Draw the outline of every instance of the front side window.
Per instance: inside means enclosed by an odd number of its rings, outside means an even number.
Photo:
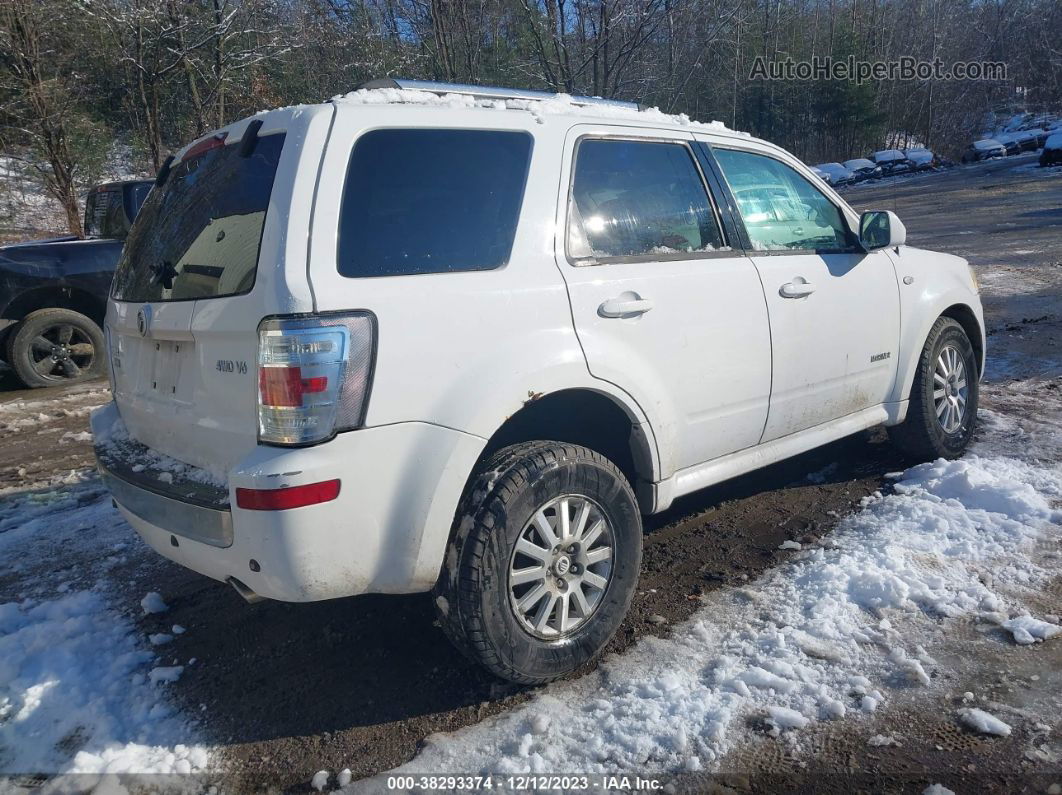
[[[351,154],[341,208],[337,263],[338,272],[345,277],[374,277],[496,269],[509,262],[521,208],[532,145],[531,136],[524,132],[450,129],[380,129],[361,135]]]
[[[838,207],[793,168],[771,157],[749,152],[716,148],[713,152],[734,195],[753,248],[760,251],[791,250],[841,251],[851,249],[847,226]]]
[[[699,172],[688,147],[679,143],[601,139],[588,139],[580,142],[577,149],[568,221],[568,255],[574,259],[604,259],[620,257],[652,257],[710,252],[723,248],[723,239]]]

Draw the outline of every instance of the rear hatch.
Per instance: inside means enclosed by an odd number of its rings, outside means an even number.
[[[131,230],[115,275],[106,325],[116,404],[131,436],[156,451],[222,476],[257,444],[256,386],[257,328],[263,316],[314,309],[306,275],[306,251],[311,200],[332,111],[331,105],[271,112],[234,124],[193,144],[176,157],[163,183],[151,192]]]

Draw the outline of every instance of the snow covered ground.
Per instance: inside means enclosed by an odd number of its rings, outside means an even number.
[[[800,550],[790,562],[745,587],[717,592],[693,619],[667,639],[647,638],[626,655],[606,660],[593,675],[551,687],[522,707],[457,733],[429,738],[422,753],[395,773],[488,772],[497,774],[568,771],[666,774],[715,766],[751,731],[765,730],[774,736],[796,734],[818,721],[854,721],[888,703],[898,689],[933,688],[938,667],[930,640],[951,622],[974,618],[994,624],[1017,644],[1039,643],[1062,631],[1058,615],[1032,615],[1026,598],[1062,572],[1059,552],[1062,490],[1062,394],[1057,381],[1046,381],[1037,388],[1038,418],[985,410],[983,438],[963,460],[923,464],[896,475],[892,493],[868,499],[863,510],[849,517],[820,545]],[[373,789],[384,779],[352,785]],[[997,728],[990,716],[973,720]]]
[[[76,469],[42,481],[5,488],[0,496],[0,671],[0,774],[74,773],[99,775],[109,773],[186,774],[205,770],[209,764],[209,750],[197,741],[196,722],[178,714],[167,695],[187,661],[174,659],[136,628],[134,609],[148,611],[129,599],[129,569],[142,566],[147,552],[115,512],[94,470]],[[55,416],[83,416],[99,398],[98,389],[79,389],[57,400],[0,403],[0,421],[20,413],[37,424]],[[78,778],[77,789],[93,787],[94,777]]]
[[[870,498],[817,545],[804,545],[783,565],[742,587],[722,589],[705,598],[704,608],[667,638],[646,637],[631,652],[607,659],[587,677],[545,688],[529,703],[456,733],[430,737],[417,757],[396,772],[635,772],[646,775],[715,769],[749,736],[766,734],[798,748],[801,734],[825,722],[859,723],[898,696],[935,690],[942,670],[937,647],[957,622],[979,621],[1017,647],[1059,642],[1060,618],[1037,610],[1033,595],[1062,573],[1059,524],[1062,519],[1062,379],[1050,377],[986,386],[981,437],[965,459],[924,464],[895,475],[892,491]],[[178,713],[167,693],[194,662],[167,655],[167,645],[183,627],[147,634],[135,626],[138,611],[165,620],[165,594],[128,593],[128,568],[153,565],[154,560],[113,512],[94,472],[77,470],[4,493],[0,509],[0,709],[0,772],[181,773],[211,771],[212,757],[196,719]],[[76,416],[100,399],[96,391],[85,389],[58,400],[0,404],[0,417]],[[1004,735],[1012,724],[974,696],[954,717],[975,730]],[[338,786],[340,772],[322,771],[321,787]],[[369,790],[383,786],[379,778],[348,785]],[[880,734],[877,744],[889,746],[896,738]]]

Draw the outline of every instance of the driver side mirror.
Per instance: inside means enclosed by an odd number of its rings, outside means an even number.
[[[906,228],[897,215],[891,211],[869,211],[862,214],[860,219],[859,232],[860,243],[866,251],[870,251],[882,248],[904,245],[906,238]]]

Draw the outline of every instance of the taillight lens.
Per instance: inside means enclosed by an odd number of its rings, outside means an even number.
[[[305,445],[327,440],[338,432],[362,425],[370,384],[375,344],[375,323],[372,314],[360,312],[295,318],[268,318],[259,325],[258,391],[259,441],[282,445]]]

